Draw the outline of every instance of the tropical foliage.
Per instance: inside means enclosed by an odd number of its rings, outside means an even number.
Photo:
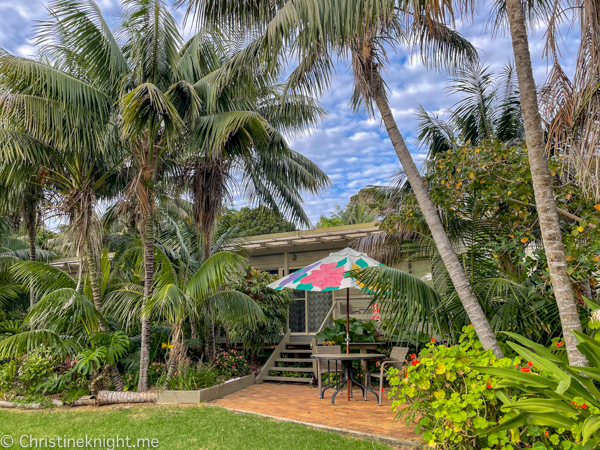
[[[248,267],[245,273],[232,288],[249,296],[260,306],[266,320],[252,324],[247,322],[233,324],[227,327],[227,335],[229,339],[243,344],[245,350],[249,351],[252,363],[256,363],[265,346],[277,345],[281,341],[281,336],[287,332],[289,306],[293,304],[295,298],[290,290],[274,290],[266,286],[276,280],[278,277],[265,272],[261,272],[254,268]]]
[[[234,193],[251,202],[264,205],[296,223],[310,223],[302,208],[302,193],[317,193],[330,182],[316,165],[287,146],[286,136],[298,136],[317,123],[325,113],[310,96],[291,93],[277,80],[278,66],[266,71],[258,61],[236,70],[224,86],[218,76],[233,63],[233,57],[241,48],[234,36],[226,36],[216,29],[201,29],[186,42],[168,7],[160,0],[125,0],[116,29],[110,27],[95,2],[84,0],[55,0],[48,5],[49,17],[35,28],[40,57],[35,60],[14,56],[3,50],[0,55],[0,130],[2,134],[0,178],[3,193],[0,211],[15,218],[29,237],[29,259],[33,261],[41,256],[34,246],[42,205],[67,225],[61,229],[62,253],[78,258],[78,275],[74,283],[62,275],[58,277],[68,283],[56,291],[39,289],[29,268],[30,304],[56,302],[81,306],[99,332],[112,327],[104,311],[109,273],[115,273],[112,290],[125,283],[130,300],[138,294],[141,325],[139,337],[139,391],[147,389],[153,321],[180,322],[181,315],[166,314],[151,317],[150,310],[167,310],[150,303],[157,288],[165,297],[186,292],[185,285],[195,272],[183,271],[182,279],[164,285],[168,257],[160,254],[161,243],[157,241],[161,219],[170,213],[193,223],[201,235],[203,255],[198,264],[211,258],[211,249],[223,246],[215,236],[216,220]],[[118,271],[100,265],[105,232],[119,236],[108,241],[138,242],[118,255]],[[211,303],[203,312],[212,336],[216,316],[231,319],[222,308],[227,299],[238,294],[220,292],[221,310]],[[189,206],[174,206],[187,194],[193,200]],[[64,340],[60,335],[44,334],[46,342]],[[46,326],[45,321],[27,320],[27,326]],[[3,299],[12,292],[9,284],[3,284]],[[100,204],[110,205],[103,219],[100,215]],[[37,271],[53,271],[40,265]],[[92,304],[96,312],[86,309]]]
[[[239,210],[229,210],[222,218],[220,222],[221,226],[232,227],[237,227],[248,237],[259,235],[288,232],[293,231],[297,228],[295,224],[284,219],[282,215],[264,207],[251,208],[244,207]]]

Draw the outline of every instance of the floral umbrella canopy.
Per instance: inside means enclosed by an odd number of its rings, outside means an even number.
[[[268,286],[279,291],[284,288],[312,291],[329,291],[354,288],[363,289],[364,285],[357,283],[354,278],[347,276],[346,272],[357,269],[368,267],[383,266],[383,264],[376,261],[369,257],[365,254],[349,248],[346,248],[338,252],[332,253],[327,257],[308,266],[298,271],[288,275],[272,283]],[[346,343],[349,343],[349,314],[347,314],[346,334]],[[347,291],[347,312],[349,312],[349,291]],[[347,344],[347,352],[350,351]]]

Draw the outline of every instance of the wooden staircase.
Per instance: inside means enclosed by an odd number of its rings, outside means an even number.
[[[289,330],[264,366],[260,374],[257,378],[256,382],[267,381],[305,383],[307,384],[311,382],[316,369],[316,361],[310,358],[312,351],[308,342],[290,342],[290,333]],[[295,374],[291,376],[285,374]]]

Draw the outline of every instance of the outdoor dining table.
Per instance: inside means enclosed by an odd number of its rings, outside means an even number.
[[[365,401],[367,400],[367,391],[373,393],[379,402],[379,394],[358,382],[354,377],[352,373],[352,361],[374,361],[387,359],[385,355],[381,354],[351,353],[349,354],[344,353],[342,354],[315,354],[311,355],[311,358],[324,361],[331,360],[341,361],[344,366],[344,374],[342,379],[338,385],[336,390],[332,396],[331,404],[334,405],[336,395],[341,391],[344,385],[351,384],[349,385],[355,384],[361,388],[363,392],[363,396]]]

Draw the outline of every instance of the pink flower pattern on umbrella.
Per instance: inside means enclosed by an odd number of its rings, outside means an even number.
[[[346,270],[344,266],[336,267],[337,263],[322,264],[319,269],[312,272],[301,280],[301,284],[308,284],[312,283],[313,286],[322,289],[329,287],[339,287],[344,277],[343,275]]]

